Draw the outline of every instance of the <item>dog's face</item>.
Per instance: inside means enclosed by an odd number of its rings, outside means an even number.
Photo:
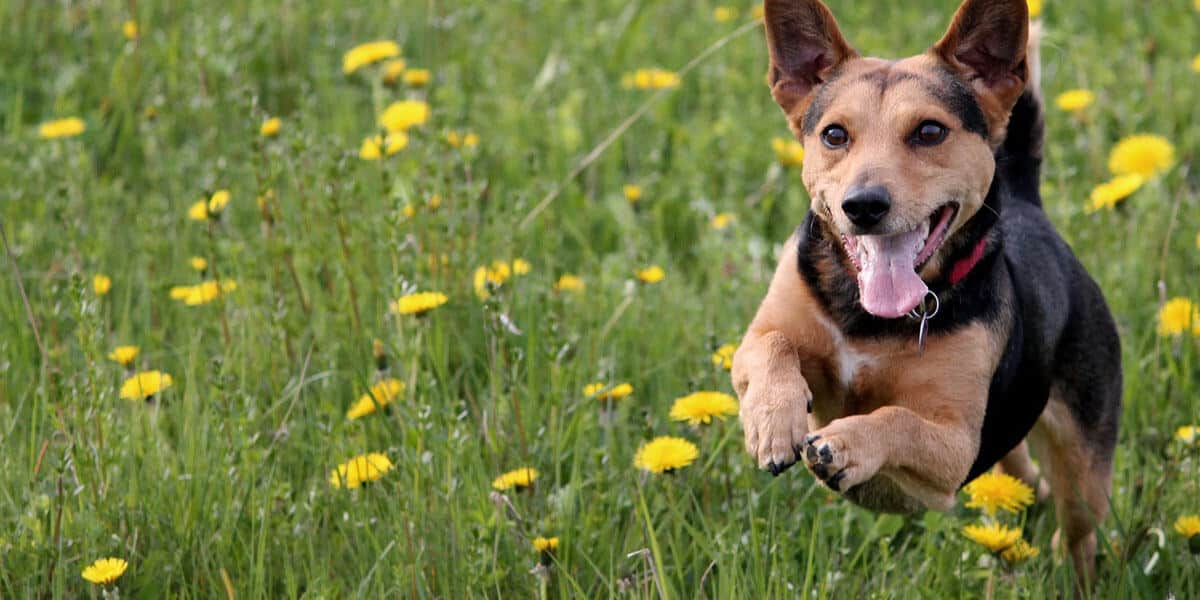
[[[994,150],[1003,139],[1009,113],[1024,88],[1027,75],[1025,49],[1028,32],[1027,0],[967,0],[960,8],[944,38],[924,54],[897,61],[859,57],[842,36],[830,11],[817,0],[766,0],[765,21],[771,60],[771,91],[806,150],[802,176],[812,199],[812,211],[842,240],[848,262],[857,275],[862,306],[869,312],[884,318],[902,317],[918,305],[928,290],[925,282],[944,269],[946,243],[982,208],[995,171]]]

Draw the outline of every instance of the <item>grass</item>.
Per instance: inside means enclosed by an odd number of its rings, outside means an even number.
[[[961,597],[1039,597],[1069,594],[1070,568],[1050,552],[1054,511],[1038,506],[1022,517],[1026,536],[1043,554],[1011,570],[985,557],[959,531],[978,516],[967,508],[904,519],[854,509],[796,469],[777,479],[753,467],[735,419],[693,429],[666,419],[671,400],[698,389],[729,390],[728,376],[708,359],[716,345],[737,340],[766,288],[775,253],[808,206],[798,171],[777,165],[768,141],[788,133],[763,84],[765,48],[757,28],[733,35],[660,96],[620,87],[622,75],[641,67],[681,68],[748,20],[715,23],[711,4],[674,1],[493,3],[159,2],[0,3],[0,191],[0,217],[7,244],[0,283],[0,598],[100,596],[79,574],[94,559],[116,555],[131,564],[117,584],[125,597]],[[1105,290],[1123,335],[1127,390],[1096,597],[1200,597],[1200,563],[1170,526],[1178,515],[1197,512],[1197,457],[1171,438],[1176,427],[1200,421],[1200,365],[1195,338],[1156,336],[1155,315],[1165,297],[1200,298],[1200,180],[1192,166],[1200,141],[1200,76],[1190,70],[1200,18],[1189,2],[1046,3],[1043,82],[1049,97],[1076,86],[1095,90],[1099,100],[1079,119],[1050,110],[1044,188],[1048,213]],[[953,2],[832,2],[848,38],[864,53],[894,56],[921,51],[941,35]],[[1176,146],[1177,165],[1113,211],[1084,214],[1089,191],[1107,178],[1106,155],[1117,139],[1138,132],[1162,134]],[[385,161],[359,161],[356,150],[387,102],[409,96],[426,99],[434,112],[403,151]],[[434,72],[427,88],[386,87],[367,74],[343,75],[340,57],[350,46],[375,39],[396,39],[410,65]],[[640,443],[665,433],[687,437],[701,448],[698,462],[669,476],[643,476],[631,466]],[[105,356],[122,342],[141,346],[137,367],[172,373],[175,384],[150,404],[117,398],[124,370]],[[378,338],[406,392],[384,412],[348,422],[344,412],[378,377],[371,343]],[[396,468],[361,490],[334,490],[326,479],[336,465],[364,452],[385,452]],[[194,255],[239,288],[209,304],[189,307],[168,297],[170,287],[200,281],[187,262]],[[533,267],[482,302],[471,289],[476,266],[520,257]],[[414,289],[443,291],[451,300],[422,319],[387,314],[388,301]],[[492,498],[491,480],[522,465],[541,471],[533,490]],[[580,393],[591,381],[631,382],[636,392],[607,411]],[[217,222],[188,221],[187,207],[219,188],[234,198]],[[38,123],[67,115],[87,120],[85,134],[65,140],[37,140]],[[530,214],[613,129],[644,106],[646,111],[534,214]],[[560,536],[550,567],[538,574],[531,537]],[[449,129],[478,132],[478,148],[457,151],[442,140]],[[553,293],[552,284],[567,271],[586,279],[584,294]],[[632,270],[654,263],[666,269],[659,285],[634,284]],[[280,135],[263,139],[257,129],[268,116],[282,117]],[[111,275],[112,291],[100,298],[90,288],[94,273]],[[709,227],[712,214],[728,211],[737,218],[724,232]],[[254,199],[270,190],[272,223],[266,226]],[[642,186],[645,196],[633,206],[621,194],[629,182]],[[142,37],[127,41],[120,25],[134,17]]]

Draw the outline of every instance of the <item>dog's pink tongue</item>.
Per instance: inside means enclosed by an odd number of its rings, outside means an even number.
[[[906,315],[918,305],[929,289],[915,271],[915,261],[923,242],[924,232],[919,229],[908,233],[886,236],[857,236],[861,264],[859,282],[862,307],[869,313],[884,318],[897,318]]]

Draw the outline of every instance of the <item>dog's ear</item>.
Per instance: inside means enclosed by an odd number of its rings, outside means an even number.
[[[832,69],[858,55],[843,37],[831,12],[818,0],[764,0],[764,21],[770,59],[769,83],[774,98],[787,114],[806,102]]]
[[[1029,32],[1028,0],[965,0],[956,13],[945,35],[932,49],[935,55],[959,73],[968,81],[983,104],[990,121],[998,119],[1002,125],[1024,89],[1029,75],[1026,59],[1026,48]]]

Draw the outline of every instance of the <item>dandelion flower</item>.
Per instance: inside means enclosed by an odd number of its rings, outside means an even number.
[[[665,273],[663,269],[656,265],[651,265],[653,266],[638,270],[635,273],[636,278],[642,282],[648,284],[656,284],[662,281],[665,277]]]
[[[643,196],[643,190],[640,185],[632,184],[625,184],[622,189],[623,195],[630,204],[638,202]]]
[[[139,37],[140,29],[138,23],[133,20],[126,20],[122,25],[122,32],[125,38],[129,40],[135,40]]]
[[[512,489],[520,489],[530,487],[540,474],[536,469],[529,467],[523,467],[504,473],[492,481],[492,487],[498,491],[506,491]]]
[[[231,194],[228,190],[223,189],[215,191],[207,201],[202,199],[193,204],[188,211],[188,215],[191,220],[200,221],[207,221],[210,216],[220,215],[231,200]]]
[[[140,351],[139,346],[127,345],[122,345],[115,348],[109,353],[108,357],[112,360],[122,365],[127,367],[133,363]]]
[[[208,263],[207,259],[202,257],[196,256],[190,259],[189,263],[192,269],[199,272],[203,272],[207,269]]]
[[[711,360],[714,366],[729,370],[731,369],[733,356],[737,350],[737,346],[733,344],[724,344],[717,349],[711,356]]]
[[[735,219],[735,214],[727,212],[723,212],[715,215],[710,219],[710,226],[716,230],[725,230]]]
[[[86,124],[82,119],[75,117],[43,122],[39,127],[38,134],[42,139],[52,139],[72,137],[82,134],[86,128]]]
[[[1200,444],[1200,426],[1191,425],[1179,427],[1175,433],[1175,438],[1181,442],[1188,445],[1195,444]]]
[[[1197,54],[1195,58],[1192,60],[1191,67],[1194,72],[1200,73],[1200,54]]]
[[[104,274],[98,274],[93,277],[93,290],[97,296],[104,296],[111,290],[112,282],[110,277]]]
[[[641,90],[656,90],[674,88],[680,84],[681,80],[678,74],[668,70],[657,68],[645,68],[626,74],[622,79],[622,86],[628,88],[635,88]]]
[[[109,584],[117,580],[128,569],[128,564],[126,560],[118,558],[105,558],[97,560],[83,570],[81,574],[82,578],[94,584],[100,585]]]
[[[372,385],[368,393],[362,395],[346,413],[347,419],[354,420],[373,413],[393,402],[405,389],[404,383],[394,378],[389,378]]]
[[[717,6],[713,12],[713,19],[718,23],[725,23],[736,19],[738,15],[737,9],[729,6]]]
[[[495,261],[489,266],[481,266],[476,269],[473,280],[473,286],[476,294],[482,301],[490,297],[490,290],[499,287],[509,280],[514,272],[511,265],[503,261]]]
[[[1001,554],[1001,558],[1009,564],[1016,564],[1037,557],[1040,553],[1040,549],[1031,545],[1023,539],[1019,539],[1016,543],[1004,550]]]
[[[585,290],[586,285],[582,278],[572,274],[568,273],[562,275],[554,285],[555,292],[567,292],[580,293]]]
[[[332,471],[328,480],[334,488],[354,489],[363,485],[378,480],[395,467],[385,454],[376,452],[357,456],[342,464]]]
[[[997,523],[982,525],[969,525],[962,528],[962,533],[971,540],[983,546],[993,553],[1000,552],[1013,546],[1021,537],[1021,530],[1010,528]]]
[[[271,117],[263,122],[260,128],[260,136],[269,137],[277,135],[281,128],[281,119],[278,117]]]
[[[1174,527],[1175,531],[1181,535],[1189,539],[1200,535],[1200,515],[1188,515],[1179,517],[1175,522]]]
[[[1148,179],[1167,170],[1174,164],[1175,150],[1173,146],[1166,138],[1155,135],[1140,134],[1127,137],[1118,142],[1110,152],[1108,163],[1110,171],[1116,175],[1140,174]]]
[[[445,294],[438,292],[420,292],[403,296],[391,304],[391,311],[398,314],[405,315],[419,315],[430,311],[447,303],[448,298]]]
[[[457,149],[462,148],[473,148],[477,146],[479,141],[479,136],[472,132],[448,131],[445,135],[446,142],[452,147]]]
[[[548,538],[538,536],[532,542],[533,549],[538,552],[550,552],[557,549],[560,541],[558,537],[552,537]]]
[[[384,83],[391,85],[395,84],[405,72],[407,65],[405,60],[398,58],[386,61],[382,67],[382,76]]]
[[[1196,335],[1200,335],[1200,307],[1187,298],[1177,297],[1168,301],[1160,310],[1158,314],[1158,324],[1157,331],[1160,336],[1178,336],[1190,330]]]
[[[963,488],[969,497],[966,507],[983,509],[989,516],[994,516],[998,508],[1011,513],[1019,513],[1034,502],[1034,493],[1033,489],[1013,476],[1001,473],[990,472],[979,476]]]
[[[1074,89],[1064,92],[1056,97],[1055,104],[1059,109],[1067,112],[1076,113],[1081,112],[1093,103],[1095,99],[1094,93],[1085,89]]]
[[[173,299],[178,300],[189,306],[196,306],[206,304],[220,296],[233,291],[237,289],[237,283],[232,280],[223,280],[219,282],[214,280],[207,280],[197,285],[191,286],[176,286],[170,289],[169,295]]]
[[[430,112],[429,104],[420,100],[402,100],[390,104],[379,118],[379,124],[389,132],[404,132],[415,126],[424,124],[428,120]]]
[[[1028,0],[1028,13],[1030,18],[1033,19],[1039,17],[1041,13],[1043,4],[1043,0]]]
[[[173,385],[173,378],[168,374],[159,371],[158,370],[140,372],[126,379],[123,383],[120,390],[119,398],[130,400],[142,400],[160,393]]]
[[[1090,202],[1085,211],[1090,213],[1103,209],[1111,209],[1140,189],[1146,180],[1143,175],[1134,173],[1115,177],[1111,180],[1096,186],[1092,191],[1090,197]]]
[[[531,264],[527,260],[520,258],[512,260],[511,268],[514,275],[520,276],[528,274],[531,270]]]
[[[610,387],[603,383],[593,383],[584,387],[583,392],[585,397],[603,401],[614,401],[623,399],[631,395],[634,391],[633,386],[626,382]]]
[[[764,7],[762,3],[758,3],[753,6],[750,11],[751,17],[756,20],[762,20],[764,17]]]
[[[431,72],[427,69],[412,69],[407,71],[403,75],[403,80],[405,84],[414,87],[421,87],[426,85],[430,82],[432,77]]]
[[[772,139],[771,145],[778,161],[783,167],[798,167],[802,166],[804,157],[804,148],[800,143],[794,140],[778,137]]]
[[[667,436],[660,436],[642,445],[636,453],[634,463],[635,467],[653,473],[664,473],[688,466],[699,456],[698,448],[691,442],[683,438]]]
[[[346,52],[343,58],[343,70],[344,74],[350,74],[365,66],[390,58],[394,58],[400,55],[400,47],[396,42],[388,40],[371,42],[359,45]]]
[[[388,134],[385,138],[379,135],[365,138],[360,146],[359,157],[364,160],[377,160],[385,156],[391,156],[403,150],[408,145],[408,136],[404,132],[396,131]]]
[[[696,426],[702,424],[709,424],[715,418],[722,420],[729,416],[737,414],[738,408],[737,401],[731,396],[725,393],[709,391],[699,391],[683,397],[676,399],[669,413],[670,419],[678,421],[687,421],[689,425]]]

